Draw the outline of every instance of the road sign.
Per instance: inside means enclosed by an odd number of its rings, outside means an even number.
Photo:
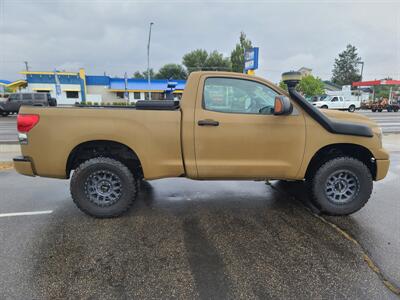
[[[258,63],[259,49],[258,47],[254,47],[252,48],[246,49],[245,52],[244,56],[245,64],[244,70],[246,71],[250,70],[254,70],[258,69]]]

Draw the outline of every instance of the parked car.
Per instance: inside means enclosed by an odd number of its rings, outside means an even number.
[[[347,110],[350,112],[354,112],[355,110],[360,108],[362,102],[356,99],[352,99],[346,98],[342,96],[338,96],[329,95],[320,101],[319,101],[311,103],[318,108],[326,109]]]
[[[0,102],[0,115],[4,117],[8,116],[10,114],[18,113],[20,108],[22,105],[35,106],[56,106],[57,104],[56,99],[52,98],[49,93],[13,93],[5,100]]]
[[[348,215],[362,208],[369,199],[374,181],[382,180],[386,176],[389,166],[389,154],[382,147],[382,133],[377,123],[362,115],[336,111],[319,110],[300,95],[288,79],[289,94],[270,82],[255,76],[229,72],[192,72],[189,77],[181,101],[158,100],[138,101],[135,107],[80,107],[56,108],[22,107],[17,119],[22,156],[14,159],[15,169],[23,175],[62,178],[67,179],[72,175],[70,187],[73,200],[82,211],[92,216],[103,218],[119,216],[130,208],[137,195],[141,179],[149,180],[170,177],[184,177],[200,180],[263,180],[267,179],[304,180],[310,185],[314,204],[323,212],[333,215]]]

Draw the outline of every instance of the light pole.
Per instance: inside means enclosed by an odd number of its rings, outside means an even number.
[[[149,100],[151,100],[151,90],[150,92],[151,85],[150,80],[151,82],[150,73],[150,50],[151,32],[152,26],[155,23],[151,22],[149,28],[149,35],[147,49],[147,68],[148,86],[149,90],[148,95]]]
[[[357,64],[361,64],[361,77],[360,81],[362,81],[363,75],[364,62],[362,61],[355,63]]]

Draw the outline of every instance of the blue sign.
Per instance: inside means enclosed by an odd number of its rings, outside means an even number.
[[[258,69],[258,63],[259,49],[258,47],[255,47],[245,50],[244,57],[245,65],[244,69],[245,71],[250,70],[254,70]]]

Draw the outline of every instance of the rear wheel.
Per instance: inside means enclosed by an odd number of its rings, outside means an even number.
[[[2,117],[6,117],[10,114],[7,112],[3,111],[1,112],[0,113]]]
[[[397,107],[396,106],[393,110],[395,111],[393,112],[398,112],[399,108]]]
[[[91,216],[99,218],[107,218],[119,216],[128,210],[136,198],[138,189],[138,180],[134,177],[129,169],[125,165],[118,161],[111,158],[99,157],[84,161],[75,171],[71,179],[70,188],[73,200],[78,207],[85,213]]]
[[[350,107],[348,109],[349,112],[354,112],[355,110],[355,106],[354,105],[350,105]]]
[[[347,215],[355,212],[361,209],[368,201],[372,191],[373,183],[371,174],[367,166],[359,160],[349,157],[340,157],[329,160],[318,168],[311,180],[311,185],[314,204],[323,212],[329,215]]]
[[[378,112],[382,112],[383,110],[384,109],[380,108],[379,107]]]
[[[371,112],[376,112],[378,110],[375,108],[370,109],[373,111]]]

